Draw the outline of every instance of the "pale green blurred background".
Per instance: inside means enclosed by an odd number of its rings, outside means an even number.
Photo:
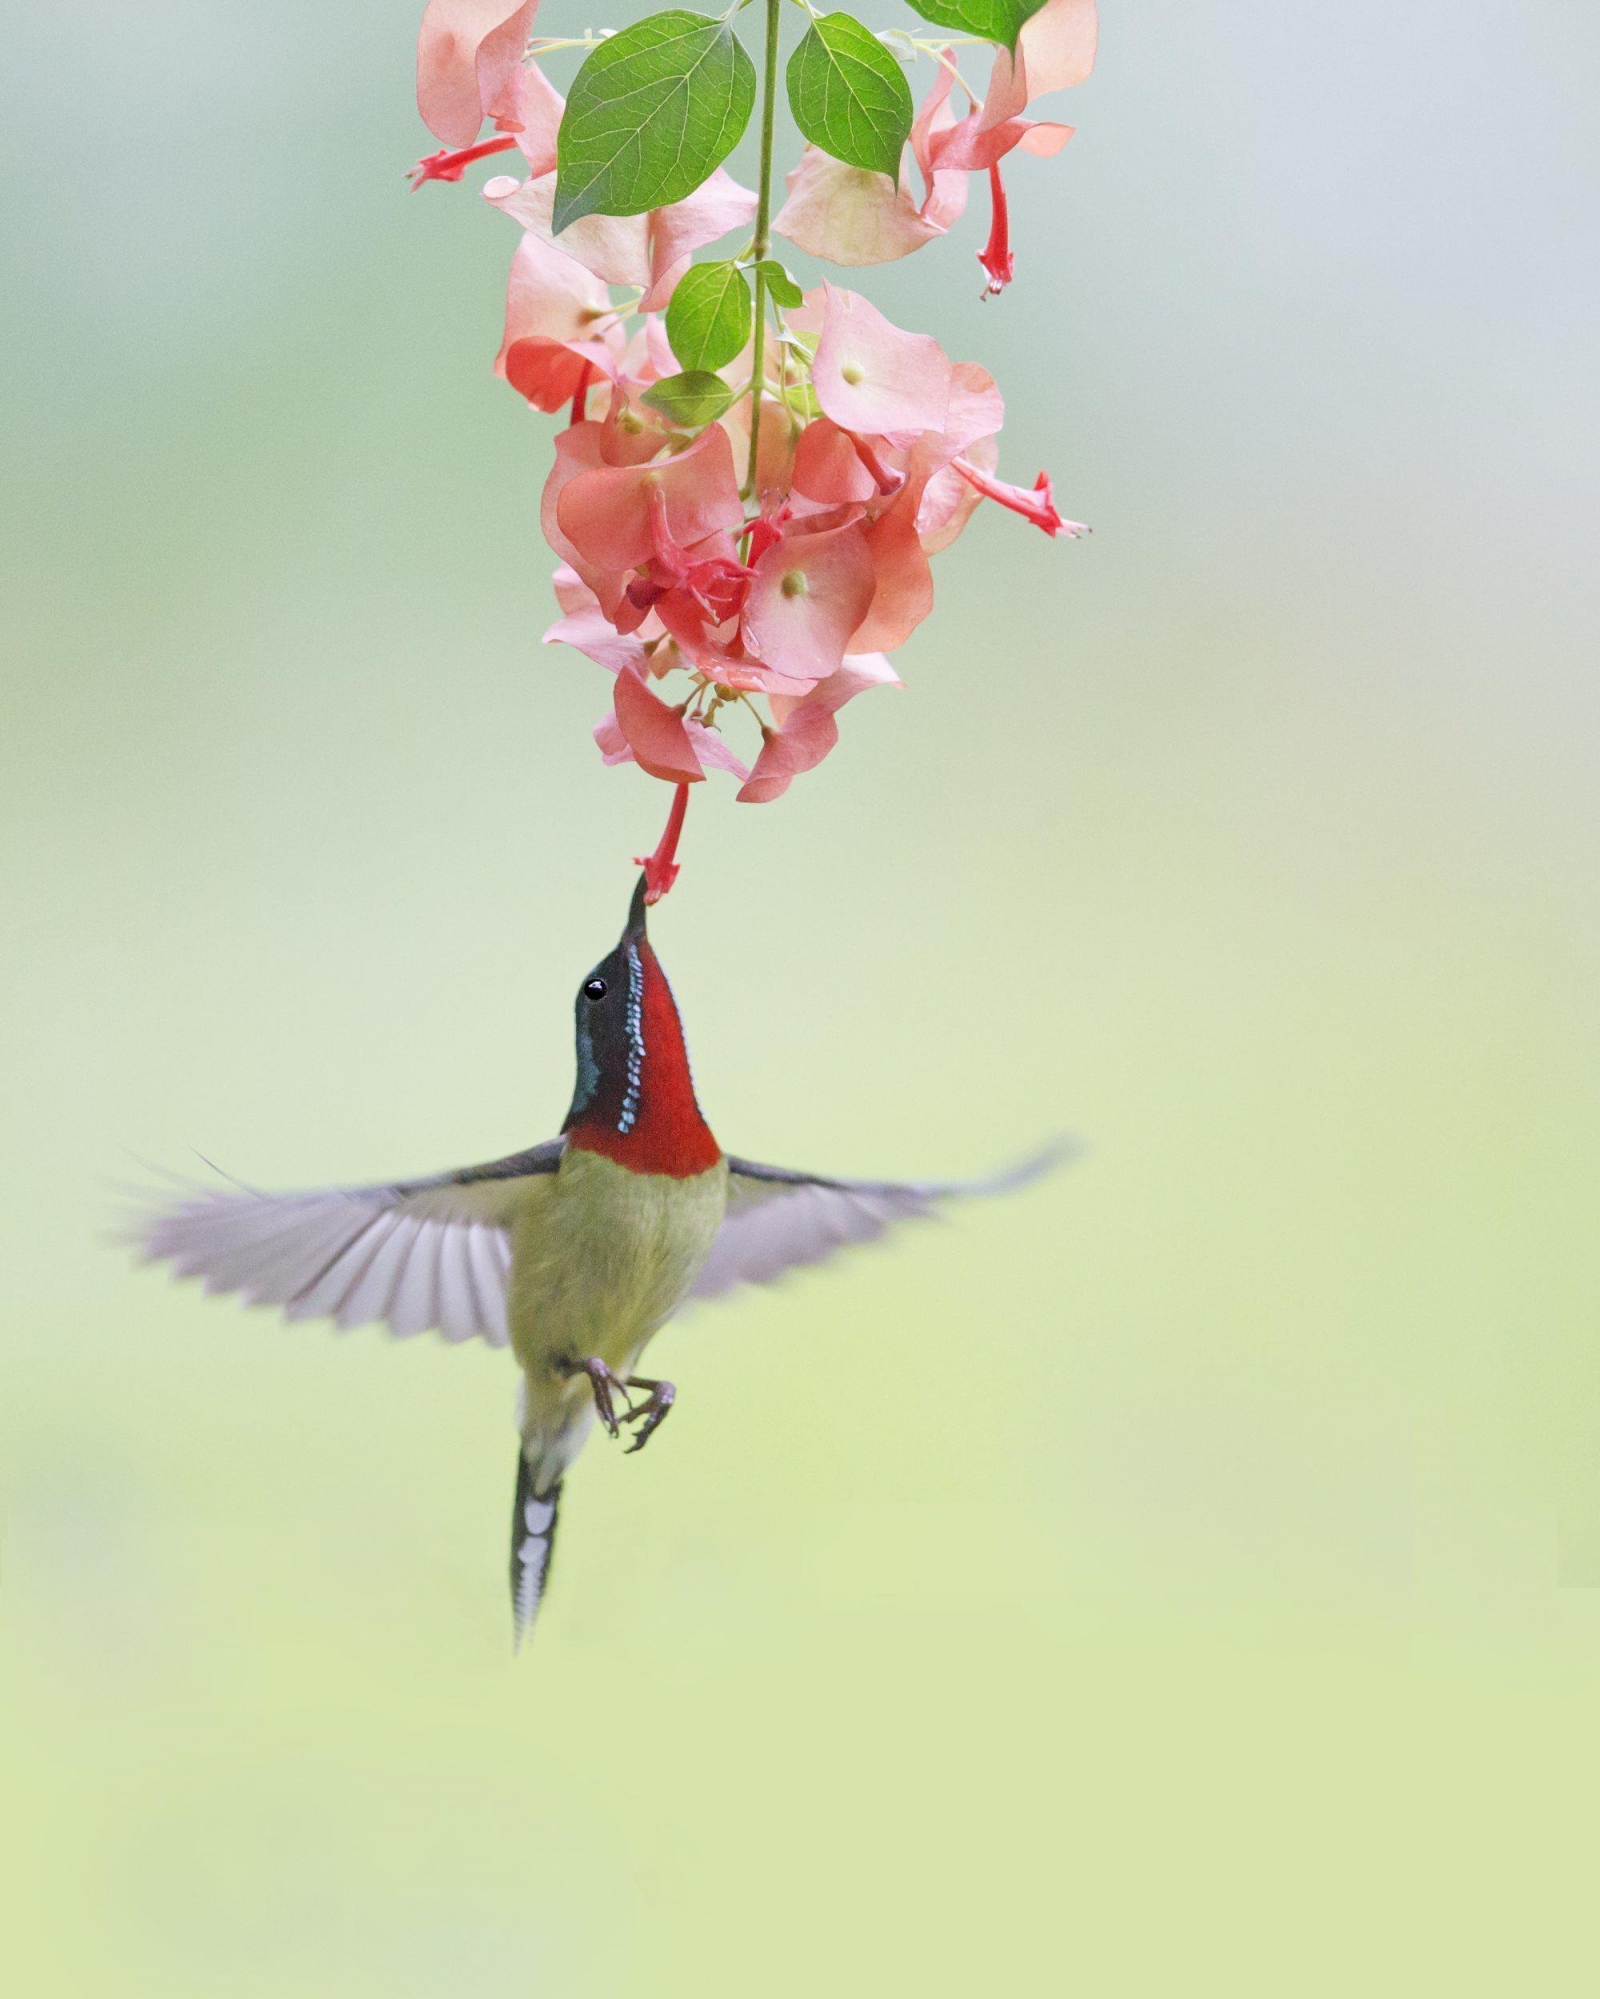
[[[571,987],[612,937],[665,794],[592,753],[604,675],[537,642],[551,607],[535,515],[550,431],[489,376],[512,231],[466,187],[407,194],[413,7],[372,0],[243,7],[89,4],[14,17],[5,165],[7,994],[0,1963],[23,1995],[696,1995],[1089,1995],[1101,1999],[1591,1994],[1600,1982],[1600,1363],[1596,1239],[1595,213],[1600,16],[1569,1],[1114,4],[1066,157],[1012,172],[1019,282],[978,304],[982,195],[956,238],[863,283],[892,315],[995,369],[1011,404],[1002,468],[1096,526],[1076,547],[987,509],[939,568],[939,611],[901,658],[908,691],[861,701],[832,762],[774,807],[696,800],[682,885],[656,921],[718,1134],[741,1151],[842,1172],[963,1173],[1066,1125],[1091,1141],[1085,1164],[1026,1197],[672,1327],[654,1352],[682,1392],[672,1425],[641,1460],[594,1447],[571,1483],[553,1596],[531,1652],[511,1660],[503,1569],[514,1447],[507,1357],[280,1324],[131,1271],[104,1241],[116,1182],[206,1154],[267,1185],[428,1171],[545,1136],[567,1103]],[[549,33],[592,18],[549,0]]]

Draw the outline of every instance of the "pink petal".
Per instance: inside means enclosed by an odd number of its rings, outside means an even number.
[[[1043,158],[1059,152],[1074,135],[1074,127],[1012,116],[989,124],[983,112],[973,113],[933,141],[933,155],[938,171],[985,171],[1000,161],[1011,151],[1019,147]],[[998,53],[997,62],[1005,57],[1003,50]]]
[[[806,429],[777,399],[768,396],[761,404],[761,436],[758,454],[756,492],[763,500],[788,492],[796,448]],[[744,397],[718,422],[729,438],[738,468],[748,466],[749,442],[749,397]]]
[[[813,366],[813,383],[822,411],[843,427],[863,434],[940,430],[946,420],[951,386],[951,365],[935,339],[899,330],[860,295],[825,284],[823,328]]]
[[[715,768],[727,771],[743,782],[750,776],[750,769],[729,747],[718,732],[685,717],[684,731],[703,768]],[[609,711],[592,732],[607,765],[637,761],[613,713]]]
[[[750,777],[750,769],[728,746],[719,732],[685,718],[686,732],[702,765],[727,771],[744,781]]]
[[[586,359],[565,344],[535,338],[517,341],[502,349],[495,371],[534,407],[551,414],[571,401],[585,376]]]
[[[847,645],[873,602],[876,582],[866,534],[859,526],[851,525],[816,533],[790,534],[768,549],[756,562],[743,617],[743,633],[748,649],[784,677],[801,682],[820,680],[840,669]]]
[[[758,197],[719,166],[702,185],[682,201],[650,212],[647,293],[639,308],[645,311],[663,310],[676,281],[675,275],[696,250],[716,241],[734,229],[746,229],[754,219]]]
[[[1019,149],[1038,157],[1052,157],[1060,152],[1074,135],[1075,127],[1047,121],[1025,121],[1018,121],[1025,127],[1017,143]]]
[[[1020,54],[1015,59],[1003,46],[996,51],[983,101],[960,120],[931,120],[918,154],[926,159],[925,171],[936,169],[985,171],[1018,145],[1042,158],[1058,153],[1073,135],[1072,126],[1032,121],[1024,116],[1031,99],[1061,85],[1039,83],[1033,65]],[[1092,0],[1088,10],[1090,34],[1089,60],[1092,65],[1094,22]],[[1042,13],[1026,25],[1031,27],[1044,18]]]
[[[603,425],[591,420],[566,427],[556,435],[553,462],[541,495],[540,518],[542,532],[550,548],[586,585],[609,617],[615,619],[622,603],[626,572],[586,561],[561,531],[558,513],[560,501],[567,487],[582,476],[602,467]]]
[[[543,642],[567,644],[615,674],[631,669],[643,675],[647,670],[647,657],[642,639],[633,634],[619,634],[597,605],[567,615],[550,626],[543,635]]]
[[[664,318],[656,314],[646,316],[644,331],[646,352],[656,379],[664,379],[679,371],[679,364],[673,352],[666,332]]]
[[[664,418],[647,406],[635,408],[622,387],[614,391],[604,423],[601,450],[603,463],[613,466],[626,466],[643,464],[656,457],[669,441],[670,431]]]
[[[927,97],[918,112],[912,128],[911,139],[912,148],[926,182],[931,185],[932,175],[931,146],[936,135],[949,129],[957,121],[949,102],[955,79],[951,69],[941,62]]]
[[[876,686],[891,685],[898,687],[903,685],[886,656],[879,652],[846,655],[841,668],[802,697],[773,696],[770,703],[773,715],[780,725],[802,704],[835,713],[858,694]]]
[[[1014,61],[1009,51],[1002,47],[996,51],[983,101],[975,116],[962,122],[974,125],[978,131],[988,132],[1009,121],[1017,119],[1026,111],[1030,98],[1026,65],[1021,61]]]
[[[510,6],[503,0],[429,0],[420,29],[417,56],[417,103],[424,122],[448,147],[467,147],[476,139],[485,116],[493,117],[502,129],[516,129],[521,125],[522,57],[537,9],[537,0]]]
[[[634,761],[633,753],[617,722],[614,712],[609,711],[594,728],[593,736],[601,751],[603,761],[608,765]]]
[[[866,532],[877,582],[871,606],[852,639],[852,648],[861,651],[892,651],[901,646],[933,608],[932,573],[916,529],[916,507],[921,495],[910,485]]]
[[[643,286],[650,283],[649,216],[616,217],[594,214],[576,220],[556,238],[551,230],[556,173],[548,171],[508,190],[503,177],[488,182],[483,191],[486,199],[521,224],[523,228],[607,283],[623,286]]]
[[[525,234],[513,259],[508,283],[504,334],[494,370],[537,407],[551,412],[573,396],[586,364],[598,358],[594,335],[609,309],[607,293],[586,270],[531,234]],[[591,352],[572,351],[587,346]]]
[[[712,424],[687,450],[662,462],[642,467],[609,467],[581,473],[562,488],[555,506],[556,519],[565,537],[584,560],[619,573],[639,566],[651,556],[650,492],[659,489],[665,501],[668,531],[682,548],[720,530],[743,526],[744,514],[727,433]]]
[[[959,362],[952,365],[952,382],[949,409],[943,430],[919,439],[913,455],[913,472],[927,474],[967,451],[976,441],[996,435],[1004,424],[1005,403],[991,375],[977,363]]]
[[[536,62],[526,63],[522,112],[522,127],[516,134],[518,146],[528,163],[530,174],[536,177],[555,171],[557,163],[557,143],[559,126],[566,101],[550,82]]]
[[[637,761],[649,774],[673,783],[702,781],[704,774],[681,715],[651,691],[636,671],[630,668],[618,673],[614,699],[617,725]]]
[[[983,497],[951,464],[942,465],[926,482],[916,517],[917,532],[925,553],[931,557],[952,545],[964,529]],[[999,453],[991,437],[978,439],[965,455],[983,471],[993,472]]]
[[[1094,67],[1098,31],[1095,0],[1052,0],[1026,22],[1021,32],[1019,47],[1026,65],[1029,99],[1077,85],[1086,79]]]
[[[736,795],[738,802],[769,802],[784,794],[796,776],[820,764],[838,742],[839,730],[833,715],[824,709],[801,705],[783,726],[766,737],[750,776]]]
[[[841,266],[860,267],[904,258],[947,230],[964,203],[965,183],[961,176],[942,176],[938,208],[919,210],[903,180],[892,184],[886,175],[841,163],[815,147],[807,147],[798,166],[787,175],[788,197],[771,226],[803,251]]]
[[[736,796],[740,802],[769,802],[784,793],[796,776],[818,765],[838,742],[836,711],[858,693],[877,685],[900,684],[887,660],[879,653],[847,656],[840,669],[798,701],[774,696],[771,706],[780,726],[768,736],[747,781]]]
[[[849,434],[824,417],[812,421],[803,431],[796,450],[792,479],[793,491],[821,505],[863,504],[878,496],[877,482],[859,455]]]
[[[978,439],[996,434],[1005,422],[1005,403],[991,374],[979,364],[961,361],[952,367],[952,390],[945,439],[961,452]]]
[[[552,573],[552,588],[563,614],[568,616],[593,607],[596,602],[594,594],[570,565],[562,561]]]

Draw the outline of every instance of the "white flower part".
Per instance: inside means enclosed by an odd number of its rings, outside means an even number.
[[[643,970],[636,946],[629,942],[627,949],[629,980],[627,1027],[629,1043],[626,1092],[618,1124],[618,1131],[625,1135],[634,1127],[640,1107],[642,1092],[642,1070],[645,1053],[642,1024]]]

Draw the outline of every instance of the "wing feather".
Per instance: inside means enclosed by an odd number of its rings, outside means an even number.
[[[1063,1140],[989,1180],[963,1183],[902,1183],[841,1180],[772,1167],[730,1156],[728,1211],[710,1254],[691,1287],[690,1298],[707,1299],[720,1297],[740,1284],[769,1284],[788,1270],[822,1262],[842,1248],[876,1241],[898,1222],[937,1217],[952,1199],[997,1194],[1025,1185],[1070,1157],[1072,1148]]]
[[[447,1343],[460,1343],[480,1333],[480,1326],[472,1284],[470,1237],[473,1223],[441,1228],[438,1261],[439,1327]]]
[[[341,1330],[383,1320],[410,1245],[410,1236],[405,1215],[397,1208],[377,1218],[371,1228],[372,1250],[364,1269],[355,1278],[333,1316]]]
[[[327,1317],[343,1328],[382,1321],[399,1338],[437,1329],[451,1343],[478,1337],[500,1347],[507,1342],[506,1301],[512,1255],[510,1231],[537,1178],[557,1170],[564,1142],[556,1140],[490,1164],[422,1181],[282,1194],[213,1189],[149,1208],[134,1224],[133,1239],[147,1260],[167,1263],[176,1278],[199,1278],[206,1292],[235,1292],[250,1304],[276,1304],[291,1321]]]

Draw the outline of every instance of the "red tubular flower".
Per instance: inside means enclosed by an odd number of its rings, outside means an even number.
[[[963,456],[953,460],[955,470],[980,494],[1031,521],[1048,535],[1077,538],[1091,531],[1085,524],[1064,519],[1054,505],[1050,477],[1042,470],[1031,490],[998,480],[981,470]]]
[[[688,783],[680,783],[676,788],[666,825],[656,849],[648,856],[635,856],[635,862],[644,870],[647,884],[645,899],[647,906],[659,902],[675,883],[680,869],[675,857],[689,798]]]
[[[1010,247],[1009,224],[1007,201],[999,164],[997,159],[988,168],[991,199],[991,229],[986,245],[976,255],[987,276],[985,296],[997,296],[1014,278],[1014,260]]]
[[[517,139],[514,134],[506,133],[473,145],[453,150],[441,150],[420,160],[409,170],[413,192],[429,181],[460,182],[467,166],[479,160],[516,147]]]

